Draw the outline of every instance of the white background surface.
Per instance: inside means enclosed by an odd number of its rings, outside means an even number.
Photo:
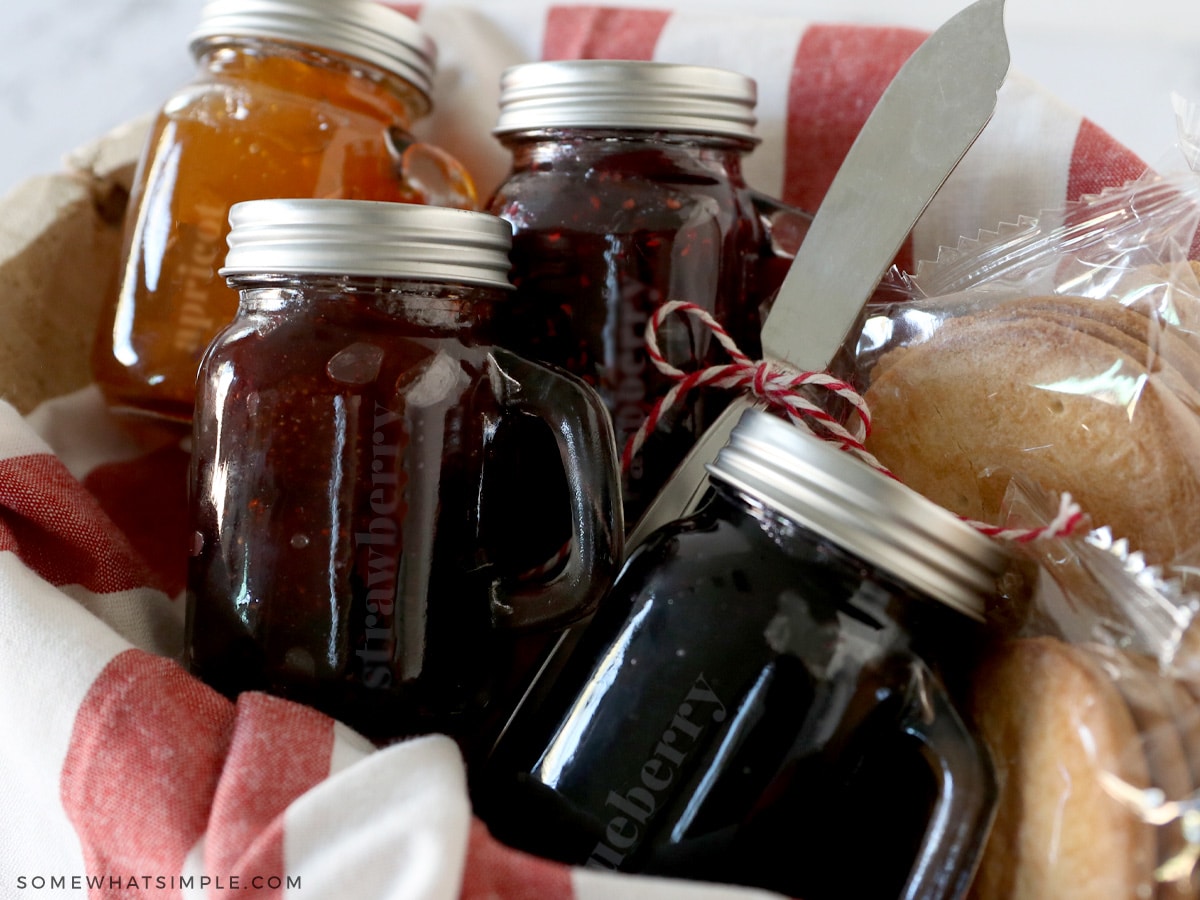
[[[34,173],[57,171],[66,152],[117,125],[155,109],[170,90],[190,77],[192,65],[186,38],[199,16],[202,0],[0,0],[0,34],[4,39],[0,62],[0,196]],[[1152,163],[1170,152],[1176,133],[1170,99],[1172,91],[1200,99],[1200,7],[1192,0],[1006,0],[1006,18],[1013,68],[1030,76]],[[686,0],[688,10],[739,10],[828,22],[894,24],[932,30],[966,4],[957,0]],[[674,0],[592,0],[609,5],[671,7]],[[487,0],[453,0],[460,5],[487,6]]]

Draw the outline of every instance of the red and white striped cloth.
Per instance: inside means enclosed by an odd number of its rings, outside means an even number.
[[[236,895],[251,898],[498,898],[696,898],[733,900],[762,892],[569,869],[503,848],[471,815],[460,756],[451,740],[432,735],[380,750],[318,712],[255,693],[232,704],[189,676],[174,660],[180,645],[187,535],[184,511],[186,458],[180,447],[140,447],[107,417],[96,390],[53,400],[25,418],[0,402],[0,897],[184,898]],[[502,178],[508,159],[488,133],[495,116],[499,72],[508,64],[539,58],[622,57],[715,65],[742,71],[758,80],[761,145],[746,168],[753,186],[814,210],[859,128],[892,75],[925,36],[912,30],[810,23],[800,18],[750,15],[742,3],[725,15],[496,1],[484,11],[434,2],[400,7],[421,21],[442,49],[432,137],[472,166],[485,192]],[[900,263],[934,256],[938,246],[1141,175],[1143,163],[1092,123],[1013,72],[991,123],[915,229]]]

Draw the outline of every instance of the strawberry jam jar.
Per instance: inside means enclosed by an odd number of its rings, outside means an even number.
[[[409,129],[432,110],[430,96],[436,60],[436,46],[414,20],[371,0],[215,0],[204,7],[190,44],[197,66],[193,79],[170,94],[150,128],[130,197],[119,286],[97,333],[91,369],[111,408],[131,421],[144,418],[190,430],[198,362],[209,342],[237,311],[238,295],[216,274],[224,253],[228,211],[236,201],[278,197],[323,197],[383,200],[468,208],[477,206],[474,184],[459,164],[440,148],[415,140]]]
[[[687,300],[710,311],[750,356],[758,353],[762,309],[778,285],[810,217],[752,190],[745,182],[741,162],[756,146],[755,81],[738,73],[708,67],[632,61],[582,60],[531,63],[510,68],[502,77],[495,136],[512,154],[512,170],[494,194],[488,209],[513,224],[514,297],[498,340],[526,355],[564,367],[597,387],[612,417],[619,447],[640,427],[649,409],[672,385],[651,365],[642,342],[646,323],[660,305],[671,300]],[[703,429],[725,404],[720,395],[696,392],[655,430],[623,481],[626,520],[631,526]],[[684,370],[727,361],[715,340],[692,323],[669,320],[659,334],[666,360]]]
[[[225,275],[241,295],[237,316],[213,341],[200,369],[193,436],[190,511],[194,533],[190,556],[185,655],[192,671],[231,697],[246,689],[266,691],[317,707],[376,739],[435,730],[466,738],[504,676],[507,635],[554,627],[588,614],[614,579],[624,539],[615,448],[606,410],[583,381],[526,360],[488,342],[494,314],[509,300],[509,224],[485,213],[407,204],[345,200],[260,200],[234,205]],[[574,524],[562,560],[535,572],[518,571],[505,552],[516,516],[547,515],[542,481],[552,473],[570,485],[563,516]],[[527,417],[546,423],[555,467],[515,482],[513,474],[526,448],[506,425]]]

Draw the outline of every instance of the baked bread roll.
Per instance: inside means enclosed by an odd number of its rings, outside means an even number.
[[[1114,683],[1084,650],[1053,638],[1041,637],[1007,642],[983,663],[972,683],[971,709],[983,742],[992,751],[1000,787],[997,814],[970,892],[972,900],[1108,900],[1155,896],[1156,832],[1110,791],[1111,779],[1138,790],[1150,785],[1150,774],[1135,720]]]
[[[1113,322],[1134,329],[1131,310],[1105,317],[1087,315],[1086,309],[1105,307],[1095,300],[1048,309],[1042,297],[946,321],[928,340],[883,353],[872,372],[865,396],[874,420],[867,448],[904,483],[961,516],[1001,526],[1002,503],[1011,476],[1019,473],[1053,492],[1069,492],[1096,526],[1109,526],[1117,538],[1125,538],[1152,563],[1200,563],[1200,401],[1184,372],[1200,362],[1189,358],[1191,347],[1172,345],[1171,355],[1155,353]]]
[[[1161,674],[1154,660],[1142,655],[1124,652],[1111,647],[1090,645],[1086,650],[1099,662],[1126,702],[1138,731],[1138,740],[1147,762],[1150,783],[1163,792],[1164,801],[1181,801],[1190,796],[1196,787],[1190,761],[1185,722],[1176,692],[1178,682]],[[1188,841],[1181,821],[1177,819],[1156,824],[1157,861],[1160,869],[1168,862],[1188,853]],[[1196,896],[1195,887],[1190,877],[1172,877],[1160,871],[1155,897],[1159,900],[1190,900]]]
[[[1102,302],[1083,297],[1055,295],[1051,296],[1025,298],[1000,304],[987,310],[979,315],[1009,318],[1032,316],[1047,319],[1102,339],[1141,363],[1150,371],[1164,376],[1168,384],[1180,397],[1194,406],[1200,387],[1200,353],[1189,341],[1187,335],[1172,326],[1160,323],[1149,315],[1116,302]]]

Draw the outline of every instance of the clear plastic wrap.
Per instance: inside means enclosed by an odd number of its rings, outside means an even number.
[[[1200,178],[1190,172],[1148,176],[1126,186],[961,242],[908,278],[911,300],[874,305],[857,348],[855,377],[872,412],[874,429],[866,447],[903,481],[961,515],[996,524],[1008,479],[1018,473],[1074,497],[1097,526],[1107,526],[1156,564],[1200,571],[1200,281],[1188,257],[1200,219]]]
[[[1022,544],[1018,551],[1021,560],[992,619],[996,639],[970,685],[974,718],[995,759],[1001,785],[999,812],[974,888],[975,900],[1004,896],[1105,897],[1196,897],[1200,842],[1200,653],[1195,620],[1200,598],[1102,527]],[[1017,477],[1010,482],[1005,505],[1011,526],[1038,527],[1057,509],[1054,494]]]
[[[966,238],[908,274],[893,270],[877,293],[858,343],[853,377],[872,414],[867,449],[899,479],[967,519],[1037,539],[1012,541],[1018,560],[989,619],[996,640],[968,685],[973,715],[1001,775],[1001,805],[972,893],[976,900],[1015,897],[1196,897],[1200,889],[1200,561],[1200,291],[1197,232],[1200,221],[1200,114],[1182,100],[1178,105],[1184,168],[1154,172],[1124,186]],[[1047,534],[1045,526],[1060,519],[1065,499],[1075,501],[1083,514],[1072,532]]]

